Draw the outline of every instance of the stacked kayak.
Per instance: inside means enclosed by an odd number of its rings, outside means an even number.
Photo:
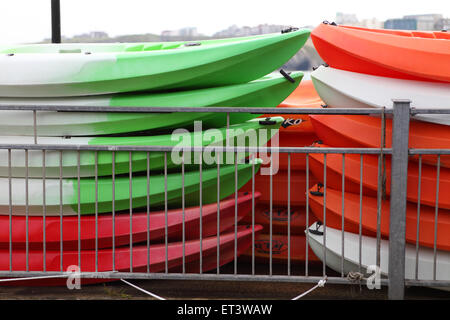
[[[249,82],[266,75],[280,67],[296,53],[304,44],[309,36],[309,30],[300,30],[290,32],[219,40],[192,42],[115,44],[73,44],[27,45],[13,47],[1,50],[0,67],[3,71],[0,80],[0,97],[55,97],[78,96],[143,91],[162,91],[170,89],[187,89],[223,86]]]
[[[312,32],[313,43],[326,64],[316,69],[311,75],[315,88],[328,108],[393,108],[393,100],[410,100],[413,108],[418,109],[450,108],[450,37],[444,32],[426,32],[368,29],[323,23]],[[389,238],[389,224],[391,185],[391,157],[386,155],[383,161],[376,155],[328,154],[310,154],[310,167],[314,176],[321,182],[310,189],[310,206],[316,218],[326,224],[326,228],[317,223],[310,228],[311,247],[320,260],[326,256],[326,265],[339,272],[358,271],[360,261],[364,267],[375,263],[377,227],[379,223],[381,237]],[[417,261],[419,268],[418,279],[433,280],[433,255],[437,251],[437,280],[449,280],[450,244],[449,232],[450,220],[450,204],[447,200],[450,162],[448,156],[422,155],[411,156],[408,166],[406,228],[406,277],[412,280],[415,276],[416,246],[421,250]],[[381,131],[384,125],[380,116],[338,115],[311,115],[310,119],[320,141],[314,147],[365,147],[372,148],[391,147],[393,121],[389,118],[385,120],[385,134]],[[449,119],[447,115],[429,114],[418,114],[411,117],[409,136],[409,147],[423,149],[448,149],[450,140]],[[388,241],[382,240],[381,249],[381,268],[383,274],[387,274]],[[360,231],[363,256],[359,257]],[[386,200],[378,200],[379,191]],[[345,237],[345,252],[341,246]],[[384,173],[386,178],[385,184],[382,179]],[[384,184],[383,191],[379,189]]]
[[[282,75],[270,75],[247,83],[218,87],[162,93],[130,93],[82,97],[40,98],[16,98],[0,97],[0,105],[6,105],[17,104],[26,106],[36,104],[81,107],[85,106],[102,107],[141,107],[150,106],[167,108],[167,113],[146,113],[68,112],[43,111],[36,114],[36,131],[39,136],[86,136],[120,134],[125,134],[133,132],[163,132],[178,128],[193,129],[195,121],[202,121],[203,128],[211,128],[222,127],[227,124],[225,115],[220,113],[191,112],[177,113],[171,112],[171,108],[182,107],[200,108],[205,107],[275,107],[292,92],[300,82],[303,76],[302,72],[295,72],[290,75],[294,83],[287,81]],[[3,110],[0,120],[0,135],[34,135],[34,121],[32,112]],[[230,124],[239,124],[255,117],[252,113],[230,113]]]
[[[247,215],[242,221],[249,223],[255,222],[263,226],[263,233],[257,237],[257,243],[255,247],[255,260],[269,265],[271,255],[273,264],[304,263],[306,259],[312,263],[318,261],[316,256],[311,252],[307,253],[305,230],[308,225],[317,220],[309,209],[307,220],[306,198],[307,190],[319,181],[307,169],[306,154],[293,153],[289,154],[272,154],[271,162],[261,165],[265,172],[270,172],[271,163],[274,171],[273,176],[264,174],[262,170],[240,190],[251,192],[253,188],[260,192],[261,196],[255,210],[254,217]],[[309,114],[282,114],[285,120],[279,131],[277,139],[272,139],[269,144],[282,147],[301,147],[310,146],[319,139],[314,131]],[[277,107],[282,108],[319,108],[323,103],[315,90],[311,79],[303,82]],[[249,249],[245,256],[250,259],[253,250]],[[270,250],[270,235],[272,229],[272,250]],[[309,157],[307,166],[311,166],[311,158]],[[267,155],[262,159],[271,159]]]
[[[229,230],[251,212],[251,203],[261,197],[261,193],[237,192],[260,170],[261,160],[256,158],[247,162],[248,153],[238,153],[236,158],[225,153],[220,156],[233,162],[209,163],[218,156],[215,148],[227,145],[258,147],[264,145],[276,135],[284,119],[280,117],[255,118],[257,113],[230,113],[229,122],[224,114],[200,111],[205,107],[276,107],[298,86],[303,76],[301,72],[270,74],[289,60],[303,45],[309,37],[309,30],[294,31],[240,38],[191,42],[98,44],[19,45],[1,49],[0,105],[30,106],[39,105],[66,107],[65,112],[39,111],[34,115],[26,111],[2,110],[0,119],[0,144],[23,145],[23,149],[2,150],[0,164],[0,184],[5,191],[0,197],[0,229],[4,230],[0,243],[0,270],[65,271],[66,263],[75,264],[81,259],[81,271],[129,270],[142,272],[181,271],[183,261],[186,272],[209,271],[231,261],[249,248],[252,236],[259,233],[261,227],[236,226],[236,233]],[[158,107],[168,109],[158,113],[101,112],[101,107]],[[173,147],[173,152],[119,151],[117,146],[140,146]],[[28,150],[26,146],[34,143],[37,136],[37,143],[56,147],[45,151]],[[184,151],[183,147],[206,147],[204,153]],[[177,112],[177,107],[192,107],[201,112]],[[90,107],[97,107],[96,112],[82,112]],[[80,145],[92,147],[88,150],[79,150]]]
[[[359,235],[351,232],[343,231],[330,227],[325,227],[321,224],[317,222],[309,227],[308,231],[309,239],[309,243],[312,250],[321,260],[326,260],[327,266],[340,273],[347,274],[351,272],[357,272],[360,270],[367,270],[369,266],[377,265],[377,238],[361,235],[361,243]],[[416,270],[417,270],[417,280],[432,280],[434,277],[434,269],[435,271],[436,280],[450,281],[450,253],[447,251],[437,250],[435,255],[434,250],[430,248],[420,248],[419,255],[419,259],[416,259],[416,245],[407,244],[405,249],[405,279],[416,279]],[[389,254],[389,241],[381,239],[380,244],[380,268],[381,276],[388,276]],[[436,289],[449,291],[450,287],[436,287]],[[362,253],[361,257],[359,256],[360,248]]]

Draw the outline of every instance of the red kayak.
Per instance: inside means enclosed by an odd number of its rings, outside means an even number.
[[[311,36],[314,45],[322,59],[332,67],[339,69],[385,77],[404,79],[428,81],[450,82],[450,38],[447,32],[426,32],[391,30],[382,30],[332,25],[324,22],[312,31]]]
[[[306,171],[302,170],[298,171],[291,171],[290,186],[290,206],[304,206],[306,203],[306,194],[307,190],[306,181]],[[272,204],[275,206],[288,206],[288,178],[287,171],[283,170],[279,170],[276,174],[272,175]],[[270,175],[262,175],[261,170],[254,176],[255,191],[259,191],[261,195],[258,203],[270,204]],[[245,191],[252,192],[252,179],[239,191]],[[308,189],[319,181],[311,174],[309,176],[309,184]]]
[[[288,260],[288,238],[286,235],[272,234],[272,246],[270,245],[270,234],[263,233],[256,236],[255,241],[255,261],[266,264],[270,264],[270,251],[272,247],[272,263],[277,264],[287,264]],[[290,260],[292,264],[304,263],[306,260],[306,236],[304,235],[291,235],[290,252]],[[311,262],[321,262],[320,261],[310,248],[308,248],[308,261]],[[242,256],[247,260],[252,260],[252,248],[250,247]]]
[[[304,235],[305,229],[310,225],[317,220],[310,212],[309,217],[308,224],[306,224],[306,208],[302,206],[294,206],[290,208],[290,233],[293,235]],[[288,210],[287,206],[274,206],[272,209],[272,232],[279,234],[287,234],[288,230]],[[260,204],[255,207],[255,224],[259,224],[263,226],[263,230],[266,234],[270,232],[270,208],[268,205]],[[252,224],[252,217],[251,213],[243,218],[242,222],[248,224]]]
[[[327,187],[326,194],[326,225],[329,227],[342,230],[342,192]],[[344,227],[346,231],[354,233],[359,233],[359,229],[360,195],[351,193],[345,192],[344,197]],[[420,211],[419,245],[434,248],[434,236],[435,214],[434,208],[423,206]],[[377,198],[365,196],[362,197],[362,223],[363,235],[376,236],[377,218]],[[437,233],[437,249],[450,251],[450,212],[441,209],[438,216]],[[417,205],[408,202],[406,216],[406,241],[412,243],[416,244],[417,220]],[[390,206],[389,201],[383,201],[381,209],[381,235],[387,238],[389,235],[389,224]],[[313,195],[318,193],[314,193],[310,195],[310,205],[313,212],[319,220],[323,221],[323,196]],[[315,185],[311,190],[316,192],[320,189],[323,193],[323,189]]]
[[[154,243],[165,239],[165,229],[166,215],[165,211],[157,211],[149,213],[132,213],[132,241],[136,243],[147,241],[147,234],[149,230],[150,240]],[[66,216],[62,218],[63,240],[64,250],[78,250],[78,216]],[[45,241],[47,250],[59,250],[61,238],[61,217],[52,216],[45,219]],[[96,228],[96,217],[92,215],[80,216],[81,249],[95,249]],[[98,218],[98,248],[112,248],[113,231],[113,219],[111,214],[100,214]],[[41,249],[43,245],[43,217],[32,216],[28,218],[28,240],[30,249]],[[130,214],[115,214],[115,246],[126,245],[130,243]],[[217,203],[202,206],[202,230],[205,237],[217,234]],[[192,239],[199,238],[200,214],[200,207],[190,207],[185,209],[185,239]],[[167,211],[168,233],[168,240],[182,240],[183,217],[181,208]],[[235,196],[220,201],[220,232],[235,224]],[[12,244],[15,249],[25,248],[26,242],[26,218],[22,216],[12,216]],[[237,202],[238,208],[238,221],[251,212],[252,194],[248,193],[239,193]],[[9,216],[0,215],[0,249],[8,249],[10,240],[9,225]],[[260,198],[260,193],[255,193],[255,199]],[[148,216],[150,229],[148,229]]]
[[[316,133],[320,140],[324,143],[333,147],[360,147],[379,148],[381,144],[381,118],[361,115],[310,115]],[[409,148],[430,149],[446,149],[450,148],[450,131],[446,125],[441,125],[432,123],[417,121],[410,121]],[[387,149],[391,147],[392,135],[392,119],[386,119],[386,136],[385,140]],[[435,165],[437,161],[437,156],[433,155],[422,155],[422,162]],[[440,161],[441,166],[450,167],[450,157],[446,155],[442,155]]]
[[[202,268],[204,272],[217,268],[217,235],[202,239]],[[200,240],[191,240],[185,242],[184,248],[185,252],[185,271],[197,273],[201,270],[199,264]],[[234,260],[235,235],[234,231],[222,234],[219,238],[220,244],[220,266]],[[183,252],[183,242],[177,242],[168,244],[167,251],[168,268],[170,272],[181,272]],[[166,263],[166,246],[162,244],[150,245],[150,272],[164,272]],[[147,272],[148,260],[148,250],[146,245],[133,246],[132,257],[132,272]],[[239,226],[237,233],[237,256],[248,250],[251,244],[253,232],[251,226]],[[130,247],[122,247],[115,250],[115,271],[130,272]],[[100,249],[98,253],[98,272],[112,271],[113,254],[111,249]],[[66,285],[66,279],[47,279],[40,280],[0,282],[3,285],[43,285],[47,286],[56,285]],[[94,250],[82,250],[81,255],[81,272],[95,272],[96,255]],[[61,255],[59,251],[47,251],[45,257],[46,271],[61,271],[60,264]],[[44,257],[41,251],[31,250],[28,255],[29,271],[43,271],[43,265]],[[17,249],[13,254],[12,271],[22,271],[26,269],[26,251]],[[70,265],[78,265],[78,251],[67,251],[62,254],[64,273]],[[9,250],[0,250],[0,270],[9,272]],[[110,281],[115,279],[81,279],[81,284]],[[263,227],[257,225],[254,232],[259,232]]]
[[[435,167],[423,164],[421,174],[421,186],[420,201],[422,205],[436,206],[436,187],[437,171]],[[366,195],[376,196],[378,188],[378,155],[363,155],[363,193]],[[360,187],[360,165],[361,167],[360,155],[352,154],[345,155],[345,191],[359,193]],[[343,163],[341,154],[327,154],[327,185],[334,189],[341,190],[342,184]],[[450,169],[441,167],[439,181],[439,197],[438,208],[450,209],[450,199],[448,195],[450,192]],[[407,195],[408,202],[409,201],[418,203],[419,168],[418,164],[414,162],[410,162],[408,166]],[[323,182],[323,174],[324,156],[321,154],[310,154],[310,167],[313,175]],[[386,194],[390,196],[391,178],[391,160],[386,158]],[[318,147],[327,147],[326,145],[314,144]]]

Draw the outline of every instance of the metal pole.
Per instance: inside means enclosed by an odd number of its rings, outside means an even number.
[[[61,23],[60,4],[60,0],[52,0],[51,3],[51,11],[52,31],[52,43],[61,43]]]
[[[397,300],[404,299],[405,273],[405,244],[406,222],[406,198],[407,184],[409,129],[410,113],[410,100],[393,100],[392,154],[391,189],[389,248],[389,270],[388,275],[389,279],[388,298]]]

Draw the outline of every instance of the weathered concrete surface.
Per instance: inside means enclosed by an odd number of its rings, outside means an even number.
[[[301,283],[249,282],[176,280],[127,280],[142,288],[166,299],[252,299],[279,299],[288,300],[293,298],[313,287],[311,283]],[[57,299],[74,300],[111,300],[155,299],[124,283],[120,282],[82,286],[80,290],[70,290],[65,287],[0,287],[0,300],[9,299],[32,299],[53,300]],[[369,290],[363,285],[343,285],[327,284],[322,288],[318,288],[302,299],[311,299],[380,300],[387,299],[387,287],[379,290]],[[406,289],[405,299],[450,299],[450,293],[432,289],[415,287]],[[278,265],[273,267],[274,274],[283,274],[287,268]],[[310,275],[322,273],[322,266],[310,267]],[[224,273],[233,272],[233,263],[222,269]],[[260,269],[257,274],[264,274]],[[329,275],[336,275],[330,271]],[[243,266],[246,270],[249,266]],[[297,270],[301,273],[301,267]]]

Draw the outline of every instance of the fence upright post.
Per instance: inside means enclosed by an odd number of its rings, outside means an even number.
[[[407,178],[408,168],[410,109],[410,100],[393,100],[393,107],[392,144],[391,185],[390,208],[389,256],[389,261],[388,280],[389,284],[388,293],[388,298],[397,300],[404,299],[405,269],[405,243],[406,221],[406,206]]]
[[[61,23],[60,4],[60,0],[51,0],[51,11],[52,31],[52,43],[61,43]]]

